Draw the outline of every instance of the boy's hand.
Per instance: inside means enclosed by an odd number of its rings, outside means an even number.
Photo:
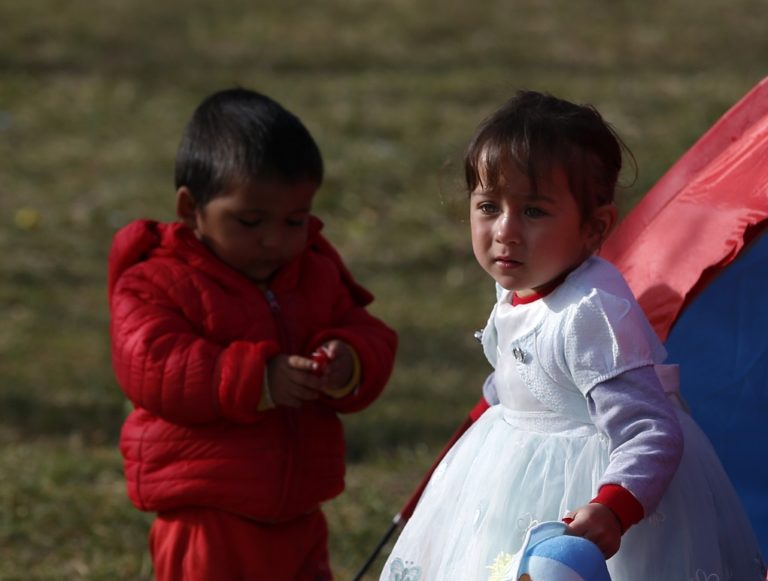
[[[299,407],[306,402],[316,400],[322,393],[325,378],[317,376],[314,372],[315,365],[312,359],[296,355],[290,355],[278,354],[269,360],[267,367],[267,375],[270,395],[275,406]]]
[[[323,381],[323,387],[332,390],[344,387],[350,382],[354,369],[354,355],[352,349],[347,343],[337,340],[333,340],[323,344],[313,355],[312,359],[314,363],[313,370]]]
[[[607,560],[619,550],[621,539],[621,526],[618,519],[607,506],[597,503],[590,503],[569,513],[564,520],[568,525],[567,534],[584,537],[598,546]]]
[[[354,369],[354,357],[351,346],[341,341],[333,340],[324,344],[310,357],[279,354],[270,359],[267,365],[267,377],[271,399],[276,406],[299,407],[306,402],[317,400],[324,391],[345,387],[351,379]]]

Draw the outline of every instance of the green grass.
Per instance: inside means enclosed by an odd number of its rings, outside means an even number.
[[[105,286],[105,259],[114,229],[137,217],[172,219],[172,163],[183,124],[197,102],[214,90],[240,83],[267,92],[303,118],[324,151],[328,174],[316,207],[355,275],[378,296],[373,310],[400,331],[402,347],[389,389],[369,411],[345,419],[349,437],[348,491],[327,506],[332,532],[331,556],[338,579],[348,579],[363,562],[442,445],[476,399],[487,367],[471,333],[484,324],[492,298],[491,284],[472,260],[459,181],[461,152],[474,127],[518,87],[535,88],[596,105],[621,133],[640,164],[637,179],[629,171],[621,203],[625,212],[721,114],[766,74],[768,6],[761,0],[615,0],[527,0],[469,3],[452,0],[333,0],[322,2],[94,0],[0,1],[0,313],[0,579],[149,579],[146,538],[150,517],[134,510],[126,500],[116,442],[126,405],[111,373]],[[16,220],[19,210],[37,212],[40,224],[30,229]]]

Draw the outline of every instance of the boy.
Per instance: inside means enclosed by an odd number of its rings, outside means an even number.
[[[323,179],[323,163],[316,144],[300,120],[270,98],[242,88],[217,92],[200,103],[186,129],[176,158],[177,223],[134,221],[116,234],[109,257],[109,291],[113,363],[118,382],[135,407],[122,428],[121,444],[129,496],[138,509],[157,513],[149,538],[157,580],[222,579],[331,580],[327,549],[327,527],[319,505],[340,494],[344,486],[344,438],[338,413],[363,410],[380,394],[392,370],[397,341],[396,334],[364,309],[373,297],[353,280],[334,248],[320,234],[322,223],[310,213],[312,200]]]

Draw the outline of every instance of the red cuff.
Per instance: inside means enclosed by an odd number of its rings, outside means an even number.
[[[638,500],[626,489],[621,486],[614,484],[609,484],[601,487],[596,497],[589,502],[602,504],[610,509],[615,515],[619,521],[622,529],[622,534],[626,532],[631,526],[639,522],[644,516],[644,509]]]

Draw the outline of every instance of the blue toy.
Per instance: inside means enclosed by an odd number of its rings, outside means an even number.
[[[528,531],[520,550],[514,555],[502,553],[491,567],[490,581],[611,581],[604,557],[596,545],[590,541],[581,537],[566,535],[566,526],[563,522],[549,521],[534,526]]]

